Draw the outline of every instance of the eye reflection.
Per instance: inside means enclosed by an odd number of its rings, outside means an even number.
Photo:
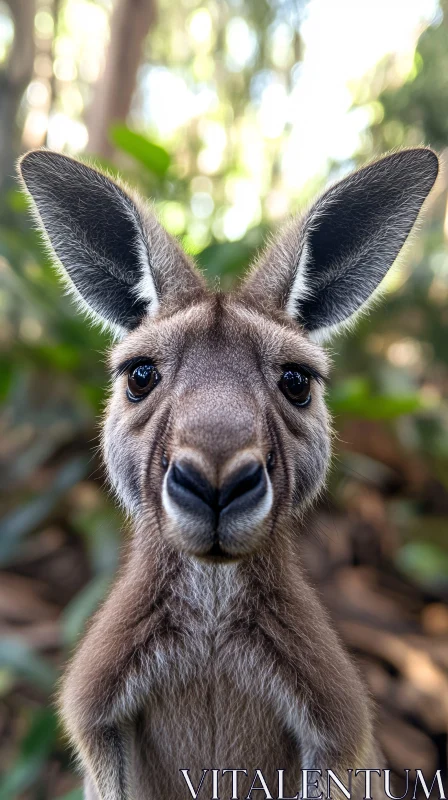
[[[129,400],[133,402],[137,402],[145,398],[155,387],[160,380],[160,376],[154,364],[148,361],[144,361],[132,367],[128,374],[128,380],[127,395]]]
[[[291,366],[285,368],[279,383],[279,387],[287,399],[293,404],[299,407],[307,406],[311,401],[311,375],[302,368]]]

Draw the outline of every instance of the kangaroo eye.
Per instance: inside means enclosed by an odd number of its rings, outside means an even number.
[[[311,385],[310,375],[302,369],[292,367],[286,367],[279,382],[279,387],[287,399],[296,406],[303,407],[308,405],[311,401]]]
[[[127,396],[130,401],[135,402],[142,400],[150,393],[160,380],[160,376],[157,370],[153,364],[149,362],[142,362],[137,365],[132,367],[128,375],[128,379]]]

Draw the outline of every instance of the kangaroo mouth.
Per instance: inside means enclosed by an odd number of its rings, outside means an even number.
[[[238,560],[238,556],[227,552],[223,549],[218,539],[212,545],[209,550],[200,555],[195,556],[200,560],[216,563],[225,563],[234,562]]]

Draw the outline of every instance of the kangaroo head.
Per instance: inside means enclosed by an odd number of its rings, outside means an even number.
[[[21,160],[20,171],[46,239],[73,291],[86,310],[120,335],[110,357],[113,384],[104,427],[103,447],[111,482],[124,506],[137,518],[140,537],[159,537],[194,556],[221,559],[241,557],[269,544],[281,521],[302,511],[323,485],[329,457],[330,425],[323,397],[329,361],[321,344],[337,329],[350,323],[367,303],[399,253],[436,178],[439,160],[430,149],[415,149],[395,153],[358,171],[327,190],[301,219],[291,223],[277,241],[270,245],[235,293],[223,294],[208,290],[200,273],[137,196],[90,167],[51,151],[31,151]]]

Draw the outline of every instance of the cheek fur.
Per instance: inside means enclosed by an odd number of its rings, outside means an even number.
[[[120,503],[128,512],[135,513],[141,500],[140,477],[139,465],[135,457],[135,447],[131,446],[132,438],[127,431],[115,420],[114,416],[110,416],[104,429],[103,438],[103,452],[109,480]]]
[[[309,503],[320,491],[325,481],[330,455],[330,444],[328,435],[326,431],[322,429],[319,434],[315,435],[308,441],[301,442],[294,465],[294,478],[293,501],[295,505]]]
[[[322,397],[318,396],[312,399],[313,404],[312,408],[300,410],[293,407],[287,417],[284,413],[276,415],[274,429],[278,456],[276,488],[276,501],[282,505],[306,506],[316,497],[324,484],[330,458],[330,426],[328,413]]]
[[[125,404],[128,401],[117,395],[111,402],[103,431],[103,453],[110,483],[119,501],[127,512],[137,515],[149,501],[157,506],[160,502],[160,493],[163,476],[162,455],[169,426],[169,420],[171,411],[169,403],[158,397],[156,402],[152,404],[146,400],[138,404],[139,420],[135,423],[134,409],[129,410]]]

